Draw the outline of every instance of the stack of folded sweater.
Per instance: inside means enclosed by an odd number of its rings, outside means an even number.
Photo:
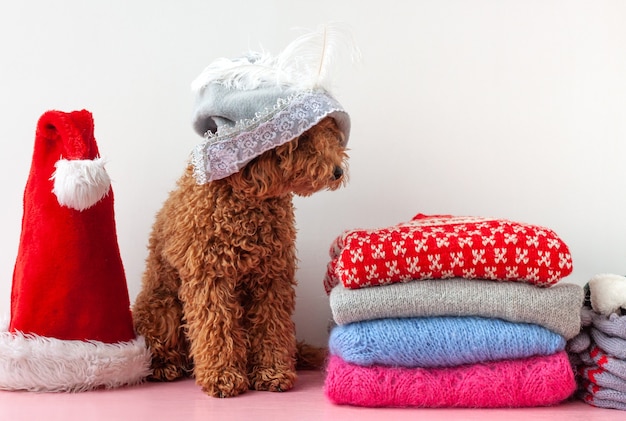
[[[549,229],[497,219],[418,215],[410,222],[379,230],[351,230],[338,237],[331,248],[331,257],[325,282],[335,323],[329,342],[330,354],[324,392],[334,403],[367,406],[473,407],[518,407],[556,404],[570,396],[575,390],[574,375],[564,348],[567,340],[578,334],[583,293],[581,286],[570,284],[553,285],[572,271],[571,257],[566,245]]]
[[[626,410],[626,277],[612,274],[595,275],[589,282],[587,289],[587,299],[581,313],[583,328],[579,334],[568,343],[568,348],[572,361],[577,368],[579,388],[577,395],[586,403],[599,407]]]

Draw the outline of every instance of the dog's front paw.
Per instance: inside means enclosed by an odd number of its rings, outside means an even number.
[[[196,372],[196,381],[202,388],[202,390],[210,396],[222,398],[233,397],[245,392],[249,387],[249,383],[247,377],[242,373],[235,369],[225,369],[221,370],[209,370],[199,375]]]
[[[160,367],[154,367],[152,373],[148,378],[148,380],[153,381],[163,381],[161,382],[169,381],[173,381],[182,377],[185,375],[185,371],[180,367],[173,365],[167,365]]]
[[[250,374],[250,380],[251,388],[261,391],[282,392],[290,390],[294,386],[297,376],[295,371],[287,369],[265,368],[259,368]]]

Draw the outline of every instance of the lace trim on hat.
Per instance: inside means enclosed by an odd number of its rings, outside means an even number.
[[[256,114],[254,118],[238,121],[234,127],[221,127],[217,133],[207,132],[204,141],[195,147],[192,153],[191,161],[194,166],[194,175],[198,184],[203,184],[224,178],[237,172],[253,159],[265,152],[290,141],[299,136],[329,115],[335,112],[345,112],[339,103],[325,92],[317,91],[306,91],[297,93],[285,98],[280,98],[274,106]]]

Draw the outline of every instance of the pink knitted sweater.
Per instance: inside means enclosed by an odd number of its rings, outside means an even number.
[[[370,407],[404,407],[408,406],[425,407],[525,407],[554,405],[566,399],[575,391],[576,383],[566,352],[562,351],[553,355],[436,369],[412,368],[401,368],[377,366],[360,366],[347,363],[337,356],[331,356],[327,368],[327,376],[325,384],[325,393],[333,403]]]

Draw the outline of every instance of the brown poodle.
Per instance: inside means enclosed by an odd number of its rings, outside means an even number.
[[[234,175],[205,184],[197,184],[190,164],[158,214],[152,231],[142,289],[135,302],[133,311],[137,332],[144,336],[152,352],[153,379],[167,381],[176,379],[192,371],[197,382],[208,395],[219,397],[235,396],[249,389],[276,391],[290,390],[296,379],[296,350],[295,327],[291,317],[295,305],[296,233],[292,195],[306,196],[323,189],[335,190],[344,183],[347,157],[341,132],[333,118],[327,117],[298,138],[260,155]]]

